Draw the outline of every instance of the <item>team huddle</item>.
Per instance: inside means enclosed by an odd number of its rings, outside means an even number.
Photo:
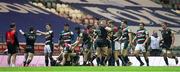
[[[64,26],[64,30],[60,32],[60,34],[58,43],[58,47],[60,49],[60,53],[56,59],[52,57],[54,48],[55,48],[53,41],[53,32],[51,24],[47,24],[45,27],[47,31],[43,31],[37,30],[33,27],[29,27],[29,32],[23,32],[23,30],[19,30],[20,33],[25,37],[26,41],[26,46],[24,56],[25,54],[24,61],[24,66],[28,66],[31,62],[35,51],[34,46],[37,36],[43,35],[45,38],[44,48],[45,64],[47,66],[59,66],[72,66],[70,65],[77,66],[81,64],[79,62],[80,56],[83,56],[83,65],[86,66],[88,65],[93,66],[93,61],[96,60],[97,64],[97,66],[101,66],[110,65],[112,64],[110,59],[113,57],[115,59],[113,59],[117,66],[121,66],[119,61],[121,61],[122,66],[128,66],[132,65],[132,63],[128,57],[130,52],[136,57],[142,67],[145,64],[149,67],[148,50],[149,47],[154,48],[161,47],[162,49],[162,54],[164,58],[166,65],[169,65],[168,61],[168,57],[171,58],[175,59],[176,64],[178,64],[178,60],[176,56],[172,53],[172,49],[174,46],[175,37],[174,35],[174,31],[167,27],[167,23],[165,22],[162,23],[162,30],[160,30],[162,35],[162,39],[155,40],[158,38],[157,33],[155,30],[153,33],[153,37],[149,36],[149,32],[146,30],[145,25],[143,22],[139,23],[139,29],[138,29],[135,34],[128,26],[128,25],[127,21],[123,20],[122,21],[120,26],[115,26],[112,21],[105,22],[107,21],[103,20],[100,20],[102,21],[99,21],[97,26],[88,25],[83,28],[77,27],[75,29],[75,33],[69,29],[70,28],[69,24],[65,24]],[[15,24],[11,24],[10,26],[10,30],[6,32],[6,41],[8,52],[8,57],[7,61],[9,66],[15,66],[16,56],[17,53],[19,49],[19,44],[17,36],[16,26]],[[141,52],[143,54],[146,64],[141,60],[140,56]],[[76,32],[77,36],[78,37],[73,36]]]

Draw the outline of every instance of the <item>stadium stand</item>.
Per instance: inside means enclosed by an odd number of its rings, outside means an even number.
[[[179,6],[179,2],[175,3],[174,7],[175,7],[176,12],[171,11],[171,9],[167,8],[162,8],[162,6],[151,1],[154,1],[158,3],[160,3],[155,0],[150,1],[151,0],[147,0],[150,4],[151,5],[139,4],[144,2],[144,0],[135,0],[138,2],[136,3],[130,2],[125,0],[121,0],[121,4],[116,4],[118,0],[111,0],[113,1],[107,0],[87,0],[83,1],[75,0],[74,1],[70,0],[30,0],[32,1],[26,0],[1,0],[0,3],[0,26],[0,43],[0,54],[3,54],[3,52],[6,48],[5,41],[5,33],[7,30],[9,25],[13,22],[17,24],[17,30],[21,29],[25,31],[27,31],[28,26],[34,26],[36,29],[41,30],[45,30],[44,27],[46,23],[48,23],[52,24],[53,29],[55,33],[54,42],[57,43],[58,41],[59,36],[59,32],[63,30],[63,25],[66,23],[70,24],[72,31],[76,27],[83,27],[89,25],[97,25],[98,19],[102,18],[107,20],[107,21],[111,20],[115,21],[115,25],[120,25],[121,20],[124,19],[129,20],[130,29],[131,27],[134,32],[137,28],[138,22],[144,21],[148,27],[147,28],[152,34],[152,27],[156,29],[154,30],[159,30],[159,23],[163,21],[169,22],[169,26],[174,28],[174,30],[178,31],[180,26],[180,18],[179,20],[180,15],[178,14]],[[44,39],[41,35],[39,38],[38,36],[37,42],[35,45],[35,55],[43,55]],[[24,37],[19,34],[18,39],[19,37],[21,48],[25,48],[25,41]],[[56,49],[54,55],[58,55],[60,49]],[[20,53],[21,54],[23,54],[24,49],[22,49]],[[180,37],[179,33],[176,37]],[[176,42],[180,42],[180,40],[176,40]],[[177,43],[176,43],[178,48],[179,44]],[[176,54],[180,55],[178,52]]]

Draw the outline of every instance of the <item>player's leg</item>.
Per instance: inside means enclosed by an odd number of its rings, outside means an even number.
[[[83,55],[83,65],[86,65],[88,56],[87,52],[88,54],[87,48],[84,48]]]
[[[129,65],[133,64],[129,61],[128,54],[128,48],[129,42],[125,42],[121,44],[123,44],[122,48],[123,46],[122,54],[124,63],[126,64],[124,65]]]
[[[108,65],[110,65],[110,59],[112,55],[112,47],[111,49],[112,45],[111,47],[112,43],[110,40],[105,40],[104,43],[105,41],[105,46],[106,44],[108,49],[107,50],[107,57],[106,55],[104,64],[106,64],[108,61]]]
[[[120,50],[119,54],[120,52],[119,58],[120,58],[122,62],[122,66],[126,66],[126,65],[123,54],[124,47],[124,43],[121,43]]]
[[[147,52],[143,52],[143,55],[146,62],[147,66],[149,66],[149,60],[147,54]]]
[[[126,66],[128,62],[127,59],[127,49],[123,49],[122,52],[122,53],[123,60],[125,64]]]
[[[47,66],[49,65],[48,52],[48,45],[45,45],[44,50],[45,63],[46,67]]]
[[[53,52],[49,52],[51,53],[48,53],[48,58],[49,56],[51,66],[55,66],[56,62],[52,56],[53,54]]]
[[[26,67],[27,65],[28,67],[31,62],[34,56],[34,54],[30,52],[29,51],[28,56],[26,63]]]
[[[52,56],[53,56],[54,49],[54,45],[52,44],[50,44],[49,47],[48,54],[48,58],[49,56],[51,66],[55,66],[56,62]]]
[[[92,52],[89,48],[88,51],[87,55],[88,59],[87,57],[88,65],[93,66],[93,63],[91,63],[92,53]]]
[[[13,53],[11,57],[11,60],[12,64],[11,62],[13,68],[14,66],[15,68],[16,56],[18,54],[15,53]]]
[[[62,62],[63,58],[63,52],[61,52],[56,59],[56,66],[60,66],[61,64],[60,63]]]
[[[23,66],[26,66],[27,61],[28,57],[28,53],[26,53],[28,52],[24,53],[24,59]]]
[[[62,61],[63,56],[63,52],[60,52],[60,53],[56,59],[58,61]]]
[[[26,52],[28,53],[28,58],[26,60],[26,66],[30,66],[29,65],[31,62],[33,58],[34,54],[34,47],[33,46],[29,46],[29,48]]]
[[[45,60],[46,61],[49,63],[49,58],[50,60],[50,64],[51,66],[55,66],[55,61],[52,56],[53,54],[53,45],[52,44],[50,45],[46,45],[46,53],[45,57],[46,55]]]
[[[118,67],[119,65],[119,60],[118,55],[119,57],[119,52],[120,51],[116,50],[114,52],[114,58],[117,65]]]
[[[167,55],[167,51],[164,47],[163,52],[163,57],[166,64],[167,65],[169,65]]]
[[[118,67],[120,65],[119,60],[119,58],[122,62],[121,50],[120,52],[121,48],[121,44],[117,41],[115,41],[114,44],[115,49],[114,50],[114,55],[115,61]],[[123,66],[123,61],[122,64]]]
[[[11,65],[11,58],[12,54],[8,53],[8,57],[7,62],[10,67]]]
[[[125,62],[122,55],[121,51],[120,49],[118,57],[121,61],[122,62],[122,66],[125,66]]]
[[[28,45],[29,46],[26,46],[25,52],[24,56],[25,56],[24,62],[24,66],[29,66],[27,65],[28,61],[29,53],[32,52],[30,53],[34,52],[32,46]]]
[[[72,51],[71,53],[67,53],[66,60],[66,65],[69,66],[70,66],[72,61],[71,55]]]
[[[70,55],[71,61],[73,66],[77,65],[77,61],[78,57],[77,58],[77,53],[73,52],[74,53],[70,53]]]
[[[142,52],[147,65],[148,67],[149,65],[149,61],[147,53],[147,51],[144,46],[141,46],[140,48]]]
[[[75,65],[78,66],[79,65],[80,55],[79,53],[76,53],[75,61]]]
[[[16,60],[17,52],[17,48],[18,47],[14,46],[12,51],[11,62],[11,66],[14,67],[15,67]]]
[[[90,60],[91,66],[94,66],[93,62],[95,58],[96,60],[97,57],[96,52],[92,50],[91,49],[90,55],[91,53]]]
[[[45,53],[45,65],[48,66],[49,66],[49,64],[48,53]]]
[[[9,45],[7,46],[8,50],[8,57],[7,62],[10,67],[11,65],[11,61],[13,50],[13,49],[12,45]]]
[[[139,55],[140,51],[140,45],[138,43],[135,48],[135,50],[134,54],[138,61],[140,62],[140,66],[143,66],[144,64],[141,59]]]
[[[105,59],[107,59],[108,53],[108,47],[102,47],[101,52],[102,57],[101,58],[101,65],[103,65],[104,67],[105,63]]]
[[[172,51],[173,50],[167,50],[167,55],[170,59],[171,58],[175,59],[175,63],[178,64],[179,60],[178,62],[178,59]]]
[[[63,58],[62,59],[61,65],[64,65],[66,63],[68,54],[65,52],[63,53],[62,54]]]
[[[97,61],[97,66],[101,65],[100,64],[101,58],[100,60],[101,56],[101,53],[100,52],[101,48],[97,47],[96,51],[97,55],[96,59]]]
[[[101,51],[100,44],[101,46],[100,39],[96,39],[95,43],[94,44],[95,49],[96,51],[97,57],[96,58],[97,66],[101,65],[100,64],[101,58]]]

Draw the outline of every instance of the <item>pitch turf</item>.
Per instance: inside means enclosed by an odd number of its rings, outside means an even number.
[[[159,67],[155,66],[151,67],[152,66],[148,67],[135,67],[131,66],[127,67],[106,67],[108,66],[102,67],[97,67],[81,66],[61,66],[57,67],[0,67],[0,72],[180,72],[180,67],[176,66],[176,67],[171,66],[167,67]]]

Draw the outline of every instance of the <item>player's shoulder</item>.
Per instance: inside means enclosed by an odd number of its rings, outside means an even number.
[[[167,31],[172,32],[173,32],[173,30],[169,28],[168,27]]]
[[[128,32],[132,32],[132,30],[128,27],[126,29]]]

